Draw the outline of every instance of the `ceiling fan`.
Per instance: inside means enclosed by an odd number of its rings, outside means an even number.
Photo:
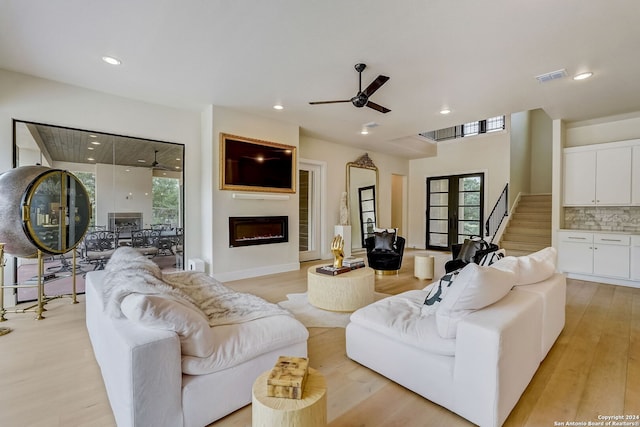
[[[154,153],[154,160],[151,165],[153,169],[165,170],[166,171],[173,170],[169,167],[161,164],[157,161],[157,154],[159,151],[160,150],[155,150]]]
[[[369,97],[385,83],[389,80],[389,77],[383,75],[379,75],[363,92],[362,87],[362,71],[366,68],[366,64],[362,63],[355,64],[355,70],[359,73],[359,89],[357,94],[352,98],[344,100],[322,101],[309,102],[309,104],[314,105],[320,104],[341,103],[351,102],[356,107],[360,108],[366,106],[382,113],[387,113],[391,111],[390,109],[375,103],[369,100]]]

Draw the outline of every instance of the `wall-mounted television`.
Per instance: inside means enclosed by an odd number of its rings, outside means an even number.
[[[220,189],[225,190],[256,191],[268,192],[295,193],[296,161],[296,147],[282,144],[220,133]]]

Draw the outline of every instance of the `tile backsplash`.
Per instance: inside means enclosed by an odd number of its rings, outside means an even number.
[[[631,207],[568,207],[564,208],[564,228],[568,229],[602,231],[612,231],[621,232],[640,233],[640,206],[635,206]]]

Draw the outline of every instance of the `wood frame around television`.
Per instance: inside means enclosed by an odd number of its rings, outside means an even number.
[[[223,133],[220,133],[219,188],[225,190],[288,193],[295,193],[296,189],[297,156],[297,147],[283,144]]]

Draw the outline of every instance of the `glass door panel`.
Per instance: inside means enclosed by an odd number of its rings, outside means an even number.
[[[482,177],[477,175],[462,177],[458,179],[458,232],[457,241],[461,243],[468,237],[472,235],[481,236],[482,194]]]
[[[310,182],[310,171],[299,169],[299,183],[298,187],[299,197],[299,252],[309,251],[310,247],[309,231],[310,221],[310,210],[309,189],[312,185]]]
[[[449,181],[446,177],[445,179],[436,179],[430,180],[428,186],[429,192],[428,199],[429,203],[428,213],[429,223],[427,239],[427,247],[441,248],[442,249],[448,248],[449,232]]]
[[[299,257],[300,261],[307,261],[320,259],[320,234],[321,230],[320,217],[320,201],[321,170],[319,165],[305,162],[301,162],[299,169],[298,191],[299,195]]]

